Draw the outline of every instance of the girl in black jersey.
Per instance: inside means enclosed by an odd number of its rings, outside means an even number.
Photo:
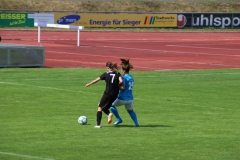
[[[112,121],[113,114],[111,113],[110,113],[109,109],[114,101],[117,97],[119,92],[119,84],[123,83],[122,82],[122,78],[120,73],[118,72],[117,71],[117,64],[113,64],[112,62],[107,62],[106,65],[106,69],[107,71],[105,72],[97,78],[84,86],[87,87],[101,80],[105,80],[106,84],[106,88],[100,101],[98,105],[97,118],[97,126],[96,124],[95,128],[100,128],[101,121],[102,117],[102,111],[106,114],[108,115],[108,123],[109,125]]]

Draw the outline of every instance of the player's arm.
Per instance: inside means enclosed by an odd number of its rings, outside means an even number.
[[[123,84],[119,84],[119,90],[124,90],[125,86]]]
[[[97,78],[89,83],[84,86],[87,87],[95,83],[96,83],[101,80],[99,76],[98,78]]]
[[[124,90],[124,88],[125,88],[123,84],[123,80],[121,76],[119,78],[119,88],[120,90]]]

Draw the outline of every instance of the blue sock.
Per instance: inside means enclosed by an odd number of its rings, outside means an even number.
[[[130,116],[134,122],[136,126],[139,126],[136,113],[134,111],[130,111],[132,112],[129,112]]]
[[[120,118],[118,111],[115,107],[111,106],[110,109],[113,114],[114,114],[117,119],[121,119]]]

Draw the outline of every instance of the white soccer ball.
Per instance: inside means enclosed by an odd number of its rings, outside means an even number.
[[[87,123],[87,117],[85,116],[80,116],[78,119],[78,123],[82,125],[88,124]]]

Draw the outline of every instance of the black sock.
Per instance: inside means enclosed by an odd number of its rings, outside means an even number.
[[[97,125],[101,126],[100,125],[102,117],[102,113],[103,112],[99,111],[97,113]]]

